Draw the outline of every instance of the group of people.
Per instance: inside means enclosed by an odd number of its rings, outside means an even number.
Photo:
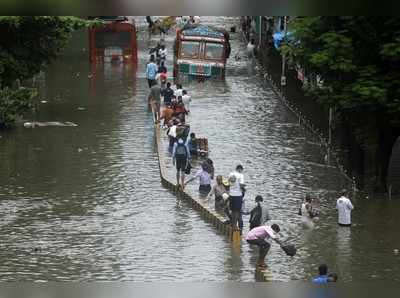
[[[187,91],[178,82],[173,90],[171,83],[167,81],[167,71],[165,64],[167,52],[164,44],[158,44],[155,51],[157,58],[152,54],[146,68],[146,76],[150,90],[149,99],[155,112],[156,122],[163,120],[162,127],[166,129],[169,140],[169,150],[172,155],[172,161],[176,169],[176,176],[177,186],[183,190],[187,184],[196,179],[199,180],[199,193],[208,199],[215,198],[215,209],[224,213],[230,219],[226,222],[231,224],[234,230],[243,231],[243,215],[249,215],[249,231],[245,238],[248,243],[259,247],[259,255],[257,263],[258,267],[265,267],[265,258],[271,246],[272,241],[278,243],[288,255],[295,255],[296,249],[292,246],[285,246],[276,238],[281,229],[278,224],[266,225],[271,218],[268,208],[263,204],[264,198],[258,194],[254,200],[256,205],[246,210],[245,203],[246,186],[243,172],[244,168],[240,164],[225,178],[221,175],[217,176],[213,186],[215,168],[212,160],[208,158],[203,161],[199,170],[185,181],[185,175],[191,174],[191,159],[196,157],[199,150],[195,133],[191,132],[190,126],[186,124],[186,117],[190,112],[190,106],[191,98]],[[307,194],[299,209],[299,213],[302,217],[302,222],[305,227],[313,227],[320,215],[320,203],[317,197],[313,199]],[[338,212],[338,225],[343,226],[351,226],[351,212],[354,208],[348,197],[347,191],[343,190],[336,204]],[[328,275],[327,266],[323,264],[319,267],[320,275],[312,281],[316,283],[321,283],[338,280],[336,275]],[[163,109],[161,112],[161,97],[163,97]]]
[[[222,211],[230,218],[228,222],[232,224],[233,229],[243,231],[243,215],[250,215],[249,220],[249,231],[245,238],[248,243],[259,247],[259,254],[257,265],[260,268],[266,268],[265,258],[271,246],[272,241],[276,242],[285,251],[287,255],[292,256],[296,253],[296,248],[291,245],[284,245],[277,239],[277,235],[280,231],[280,227],[276,224],[268,225],[268,222],[271,218],[268,208],[263,204],[264,198],[258,194],[254,199],[255,205],[249,210],[245,208],[245,202],[244,198],[246,191],[242,165],[237,165],[236,170],[229,174],[227,179],[220,175],[216,176],[216,183],[211,188],[212,178],[207,169],[203,168],[187,181],[186,184],[199,177],[199,191],[209,199],[213,196],[215,197],[215,210]],[[310,228],[314,227],[314,222],[317,222],[320,214],[320,202],[318,198],[311,198],[311,194],[307,194],[299,209],[299,213],[302,217],[302,223],[305,228]],[[347,190],[342,190],[339,198],[337,199],[336,206],[338,213],[338,226],[351,226],[351,212],[354,208],[348,196]],[[337,276],[324,274],[326,265],[320,268],[320,277],[313,282],[322,283],[337,280]]]
[[[154,33],[159,32],[162,36],[166,34],[167,34],[168,30],[174,25],[179,29],[186,28],[184,27],[200,24],[201,20],[200,16],[179,16],[173,17],[171,16],[160,19],[156,18],[155,20],[150,16],[146,16],[146,21],[148,25],[149,32]]]
[[[243,215],[250,215],[249,220],[250,230],[246,237],[247,243],[259,246],[259,257],[257,263],[258,267],[266,267],[264,260],[270,248],[272,240],[282,246],[276,235],[280,230],[279,225],[275,224],[269,226],[265,225],[271,218],[268,208],[263,203],[263,196],[257,195],[254,200],[256,202],[252,208],[246,210],[244,197],[246,192],[246,186],[243,171],[245,170],[241,164],[237,165],[234,171],[229,174],[227,179],[220,175],[216,176],[216,183],[211,187],[213,175],[210,175],[209,170],[203,163],[201,169],[194,175],[186,181],[186,184],[199,177],[199,193],[209,199],[214,196],[215,207],[216,211],[221,211],[225,213],[229,219],[227,222],[231,224],[234,230],[239,230],[241,234],[243,230]]]
[[[244,203],[244,196],[246,191],[243,172],[243,165],[237,165],[235,170],[229,174],[228,178],[224,178],[221,174],[216,177],[216,183],[212,186],[213,175],[209,175],[209,170],[203,163],[200,170],[191,177],[185,184],[189,183],[197,178],[199,179],[199,190],[200,194],[209,199],[213,196],[215,197],[215,207],[216,211],[223,211],[228,217],[234,229],[242,231],[243,229],[243,221],[242,219]],[[260,196],[256,199],[262,201],[262,197]]]
[[[181,29],[185,27],[186,26],[188,26],[200,24],[201,20],[200,16],[188,16],[190,17],[184,16],[177,16],[175,19],[176,26]]]
[[[185,123],[185,117],[190,111],[190,107],[191,97],[186,90],[183,89],[181,84],[176,84],[175,91],[172,87],[171,83],[166,81],[168,77],[166,64],[167,50],[165,44],[159,42],[156,47],[150,51],[150,59],[146,67],[146,78],[150,89],[149,98],[149,102],[152,106],[155,114],[154,116],[157,122],[163,119],[164,121],[163,127],[172,127],[174,124]],[[164,108],[161,110],[162,103],[160,98],[163,98]]]
[[[191,164],[190,163],[191,158],[197,155],[199,147],[195,133],[190,131],[190,126],[186,124],[186,117],[190,112],[191,97],[181,84],[177,83],[173,88],[171,82],[167,82],[167,69],[165,65],[166,61],[167,51],[165,45],[158,42],[156,47],[150,51],[151,56],[146,68],[146,76],[150,90],[148,99],[154,113],[154,117],[156,122],[161,124],[161,127],[167,130],[166,132],[169,139],[169,150],[172,154],[172,159],[177,171],[177,186],[183,189],[185,185],[185,173],[190,173]]]
[[[167,80],[167,69],[165,65],[167,54],[167,50],[165,44],[158,42],[155,48],[150,49],[150,59],[146,67],[146,77],[148,81],[149,88],[158,83],[158,81],[162,82]]]

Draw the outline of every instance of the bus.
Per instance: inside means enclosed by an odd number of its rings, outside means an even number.
[[[129,21],[127,17],[96,17],[102,20],[104,24],[101,26],[93,26],[89,28],[89,54],[90,62],[94,63],[115,62],[128,63],[130,62],[137,63],[137,49],[136,28],[134,20]]]

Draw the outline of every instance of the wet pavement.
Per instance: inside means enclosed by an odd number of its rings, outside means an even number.
[[[106,65],[91,70],[88,62],[86,33],[78,34],[66,54],[47,70],[39,82],[42,95],[39,112],[27,120],[34,121],[68,121],[76,123],[78,127],[43,127],[31,129],[20,127],[8,132],[1,132],[0,171],[0,281],[55,280],[90,281],[94,280],[173,281],[254,281],[254,265],[258,254],[243,241],[240,249],[234,249],[228,239],[202,220],[198,213],[161,186],[157,160],[152,119],[147,106],[147,82],[144,77],[144,67],[148,57],[147,48],[158,39],[147,40],[142,17],[138,38],[140,48],[138,70],[130,66]],[[257,65],[244,57],[245,45],[238,34],[232,34],[232,54],[224,80],[210,81],[182,80],[192,97],[190,124],[196,135],[207,137],[217,174],[228,175],[238,163],[243,164],[248,190],[246,198],[248,206],[256,194],[263,195],[274,219],[282,225],[284,235],[301,248],[295,258],[285,257],[277,246],[273,246],[267,260],[274,280],[307,280],[314,275],[319,263],[326,262],[342,281],[362,281],[372,279],[400,280],[400,257],[392,251],[400,248],[396,227],[399,223],[400,202],[357,198],[353,215],[354,226],[350,229],[336,227],[334,206],[338,190],[348,184],[338,169],[324,163],[325,152],[315,137],[298,124],[296,117],[283,105],[263,79]],[[322,203],[322,218],[313,231],[303,231],[297,211],[300,200],[307,191],[319,196]],[[202,21],[230,28],[238,19],[212,17]],[[168,65],[171,71],[173,34],[166,37],[169,52]],[[232,58],[238,53],[243,58],[238,61]],[[192,182],[191,189],[197,188],[196,182]]]

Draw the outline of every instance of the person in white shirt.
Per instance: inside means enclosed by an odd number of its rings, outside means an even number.
[[[183,89],[181,84],[176,84],[176,90],[174,91],[174,95],[175,95],[177,99],[178,97],[183,95]]]
[[[173,122],[173,125],[167,130],[167,134],[169,138],[169,150],[172,151],[173,147],[173,146],[177,140],[177,127],[179,123],[179,121],[175,119]]]
[[[158,50],[158,55],[160,58],[160,65],[163,61],[165,62],[167,55],[167,50],[164,44],[162,44]]]
[[[354,208],[350,200],[347,196],[348,194],[347,190],[342,190],[341,195],[341,197],[337,200],[336,204],[336,208],[338,211],[338,224],[341,226],[351,226],[351,212]]]
[[[182,90],[182,100],[185,106],[186,111],[189,113],[190,111],[191,96],[187,94],[187,91],[186,90]]]
[[[254,39],[251,39],[247,45],[246,52],[247,52],[247,56],[250,58],[254,58],[255,54],[255,43]]]
[[[229,187],[230,205],[230,209],[232,212],[232,225],[233,229],[239,229],[241,232],[243,228],[243,222],[241,214],[243,199],[245,188],[243,170],[243,166],[239,164],[234,172],[230,173],[229,177],[230,189]]]
[[[189,19],[188,23],[191,24],[199,24],[201,19],[200,20],[200,16],[190,16]]]

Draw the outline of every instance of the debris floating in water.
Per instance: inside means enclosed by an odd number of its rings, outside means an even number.
[[[46,100],[42,100],[41,103],[44,104],[48,102]]]
[[[397,254],[399,253],[399,249],[395,249],[393,250],[394,254],[398,255]]]
[[[77,110],[82,111],[86,109],[83,107],[78,107]]]
[[[26,128],[43,127],[51,126],[66,127],[77,127],[78,125],[72,122],[67,121],[61,122],[57,121],[43,122],[39,122],[33,121],[35,122],[26,122],[22,125]]]

